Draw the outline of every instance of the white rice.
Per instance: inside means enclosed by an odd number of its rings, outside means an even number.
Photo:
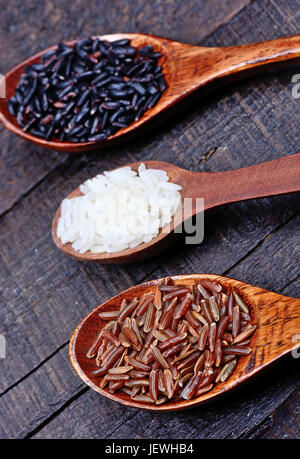
[[[106,252],[111,253],[135,247],[140,244],[150,241],[158,235],[160,229],[171,222],[181,202],[180,186],[170,182],[167,174],[164,170],[146,169],[145,165],[141,164],[137,173],[129,167],[125,167],[112,171],[106,172],[84,182],[80,187],[83,196],[63,200],[61,206],[61,216],[58,222],[57,233],[63,244],[71,243],[74,250],[83,253],[90,251],[94,253]]]

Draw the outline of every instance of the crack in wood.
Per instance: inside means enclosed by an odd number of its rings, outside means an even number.
[[[6,389],[1,393],[0,394],[0,398],[2,397],[21,383],[26,380],[26,379],[37,371],[47,362],[52,358],[59,352],[67,346],[69,345],[69,340],[68,342],[63,344],[60,346],[52,353],[44,359],[36,366],[29,372],[20,379]]]
[[[227,275],[241,263],[265,243],[270,237],[274,235],[281,229],[299,215],[300,215],[300,211],[296,211],[293,215],[289,217],[286,221],[276,226],[276,228],[274,229],[267,235],[254,247],[250,250],[239,260],[231,267],[226,270],[223,275]],[[282,290],[284,290],[285,286]]]
[[[90,388],[88,387],[83,387],[80,391],[64,403],[59,409],[52,413],[52,415],[46,419],[37,427],[31,431],[26,434],[23,438],[25,439],[29,439],[31,438],[42,429],[47,425],[63,411],[72,403],[81,396],[85,394],[86,392],[90,390]]]

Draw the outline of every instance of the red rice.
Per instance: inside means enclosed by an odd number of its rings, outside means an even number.
[[[165,369],[164,372],[164,377],[165,387],[168,399],[170,399],[173,397],[174,389],[175,389],[172,375],[171,370],[167,369]]]
[[[180,304],[178,305],[174,314],[174,318],[177,319],[179,319],[187,312],[192,301],[192,297],[190,293],[188,293],[184,298]]]
[[[168,363],[162,355],[158,348],[153,344],[150,346],[152,353],[152,354],[154,358],[159,364],[161,367],[166,368],[168,369],[169,367]]]
[[[135,401],[160,405],[174,399],[190,399],[208,392],[217,384],[226,381],[234,371],[240,356],[247,356],[251,351],[249,345],[256,326],[252,324],[249,309],[239,294],[223,287],[219,283],[206,279],[200,283],[191,286],[171,285],[169,280],[159,282],[153,290],[127,302],[123,300],[119,310],[99,312],[99,317],[108,322],[95,338],[87,352],[87,358],[94,359],[97,367],[92,373],[93,377],[100,378],[99,387],[113,393],[121,391]]]
[[[209,327],[207,323],[202,329],[199,339],[199,341],[198,346],[200,351],[203,351],[206,345],[207,340],[209,332]]]
[[[152,370],[149,375],[149,389],[150,395],[154,402],[155,401],[156,401],[158,397],[158,370]]]
[[[240,310],[238,306],[235,306],[233,309],[232,318],[233,316],[232,325],[232,333],[234,339],[239,333],[240,327]]]
[[[208,343],[210,352],[213,352],[215,347],[215,342],[216,336],[217,326],[215,322],[213,322],[210,326],[208,339]]]

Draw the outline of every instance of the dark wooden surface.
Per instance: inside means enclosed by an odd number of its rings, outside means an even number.
[[[153,414],[128,408],[103,398],[84,385],[71,368],[68,357],[68,341],[77,323],[94,307],[120,291],[144,280],[175,274],[206,272],[226,275],[286,295],[299,297],[300,195],[296,194],[229,205],[206,214],[205,241],[199,246],[184,246],[182,242],[155,258],[138,264],[107,266],[78,262],[63,255],[53,244],[50,231],[52,218],[62,198],[85,179],[105,169],[144,159],[169,161],[181,167],[197,171],[224,171],[300,152],[299,132],[300,102],[292,97],[292,76],[300,71],[300,66],[238,82],[209,95],[204,94],[159,128],[122,146],[78,156],[65,155],[40,149],[23,141],[0,127],[0,213],[0,333],[6,336],[7,358],[0,360],[0,438],[299,438],[299,361],[290,356],[222,400],[181,413]],[[20,60],[58,41],[96,33],[133,32],[152,33],[195,44],[212,46],[235,45],[300,33],[300,0],[183,0],[140,0],[42,1],[1,0],[0,35],[0,73],[4,73]]]

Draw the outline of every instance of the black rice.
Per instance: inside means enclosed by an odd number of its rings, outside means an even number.
[[[140,119],[147,110],[154,107],[167,87],[162,71],[162,67],[157,63],[162,54],[155,52],[150,44],[139,49],[132,47],[128,38],[113,42],[103,41],[99,39],[86,38],[79,41],[73,47],[60,42],[56,48],[45,53],[38,62],[26,67],[13,96],[8,102],[8,108],[11,115],[17,118],[17,123],[26,131],[49,140],[55,139],[66,140],[76,143],[91,141],[104,140],[121,129]],[[43,128],[47,124],[47,131]]]

